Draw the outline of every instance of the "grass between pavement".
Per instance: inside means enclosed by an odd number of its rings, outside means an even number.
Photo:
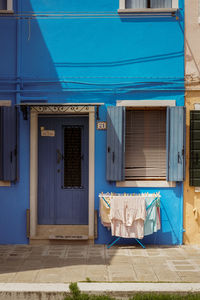
[[[200,300],[200,294],[192,294],[194,293],[183,295],[184,294],[179,294],[159,293],[137,293],[139,294],[135,294],[131,297],[129,297],[129,300],[187,300]],[[78,287],[77,283],[71,283],[69,287],[70,289],[71,295],[65,297],[65,300],[115,300],[117,299],[108,295],[94,295],[90,294],[82,293]]]

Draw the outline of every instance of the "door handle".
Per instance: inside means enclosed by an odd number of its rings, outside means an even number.
[[[112,161],[114,164],[115,160],[115,152],[112,152]]]
[[[182,164],[182,159],[180,153],[178,151],[178,163]]]
[[[63,155],[61,153],[59,149],[56,150],[57,156],[57,163],[58,165],[63,158]]]

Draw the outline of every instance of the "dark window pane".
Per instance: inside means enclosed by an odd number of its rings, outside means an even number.
[[[81,186],[81,128],[79,127],[67,127],[65,128],[64,129],[64,187],[67,188],[75,187],[80,188]]]
[[[7,8],[7,0],[0,0],[0,10],[6,10]]]

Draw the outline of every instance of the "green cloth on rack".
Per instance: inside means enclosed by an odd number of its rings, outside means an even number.
[[[149,207],[147,210],[147,215],[144,224],[144,236],[152,234],[158,230],[157,225],[157,206],[159,202],[156,200],[155,202],[155,197],[148,197],[145,199],[146,203],[146,207],[150,206]],[[152,204],[152,205],[149,204],[153,203]]]

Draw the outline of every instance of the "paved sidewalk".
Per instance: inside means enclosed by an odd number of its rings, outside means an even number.
[[[144,249],[138,246],[133,246],[113,247],[109,249],[102,245],[73,245],[45,246],[31,246],[27,245],[7,246],[2,245],[0,248],[0,283],[64,283],[86,281],[109,282],[177,282],[200,283],[200,246],[191,246],[161,247],[157,246]]]

